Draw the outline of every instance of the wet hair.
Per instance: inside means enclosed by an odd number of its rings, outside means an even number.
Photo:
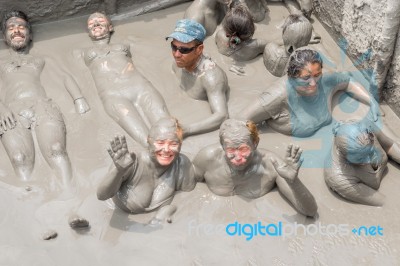
[[[321,68],[323,67],[322,59],[319,53],[316,51],[309,49],[298,49],[293,52],[289,59],[288,67],[287,72],[288,77],[293,78],[299,77],[301,70],[303,70],[307,64],[312,64],[316,63],[320,64]]]
[[[26,26],[28,29],[30,33],[31,31],[31,25],[26,14],[24,12],[16,10],[10,10],[12,11],[8,11],[3,17],[2,21],[2,25],[1,25],[3,33],[7,32],[6,31],[7,26],[7,22],[9,19],[14,17],[22,19],[26,21]]]
[[[296,49],[308,45],[312,35],[312,26],[307,18],[300,14],[293,14],[288,16],[285,20],[284,24],[282,27],[282,36],[285,47],[288,53],[292,53]]]
[[[259,142],[259,135],[258,130],[256,124],[252,121],[249,120],[245,122],[245,121],[238,120],[232,119],[226,119],[221,125],[219,132],[219,136],[221,145],[225,142],[225,139],[237,138],[240,139],[250,138],[250,139],[256,147],[257,146]]]
[[[246,122],[246,126],[249,130],[251,139],[255,145],[259,143],[259,135],[258,130],[256,125],[253,121],[249,120]]]
[[[374,135],[372,130],[369,126],[364,123],[352,120],[344,122],[342,121],[335,123],[335,124],[332,130],[335,137],[335,143],[339,150],[343,154],[354,153],[358,153],[366,151],[370,149],[374,144]]]
[[[226,34],[230,36],[230,42],[236,45],[240,43],[241,41],[245,41],[251,39],[255,31],[255,26],[253,18],[249,11],[247,7],[241,4],[239,4],[232,8],[226,15],[222,23],[222,25],[226,33]]]
[[[177,119],[172,117],[165,117],[167,118],[162,118],[157,121],[150,129],[148,138],[148,142],[150,141],[151,137],[151,135],[156,134],[157,130],[159,130],[163,129],[164,131],[168,131],[172,128],[175,128],[175,132],[180,142],[182,143],[183,139],[183,130]]]

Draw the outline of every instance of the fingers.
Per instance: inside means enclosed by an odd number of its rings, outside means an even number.
[[[297,145],[289,144],[286,151],[286,158],[288,158],[292,159],[292,161],[297,163],[300,159],[303,151],[302,150],[298,145]]]
[[[123,156],[127,151],[127,144],[125,136],[121,135],[123,136],[115,136],[110,142],[110,147],[106,149],[113,160],[117,160]]]

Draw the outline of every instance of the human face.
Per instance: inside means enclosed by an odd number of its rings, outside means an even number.
[[[29,43],[31,38],[29,28],[28,30],[27,22],[23,19],[15,17],[11,17],[13,18],[8,19],[6,23],[6,29],[5,36],[7,44],[14,50],[16,51],[21,50],[27,47]]]
[[[318,83],[322,75],[322,68],[320,64],[318,63],[308,63],[301,71],[299,77],[295,78],[294,79],[296,85],[295,88],[297,92],[300,96],[313,96],[317,94],[318,88]]]
[[[109,21],[108,18],[103,15],[99,14],[95,14],[91,16],[90,16],[87,23],[89,34],[92,40],[98,40],[103,39],[109,36],[112,31],[112,26]]]
[[[237,170],[244,170],[250,163],[253,152],[254,154],[255,147],[249,142],[240,143],[236,144],[235,143],[230,141],[231,140],[224,140],[224,147],[225,155],[229,164],[232,169]]]
[[[203,48],[203,44],[198,45],[197,46],[195,41],[194,41],[187,43],[183,43],[178,41],[174,39],[171,43],[172,53],[176,63],[179,68],[184,68],[188,71],[191,72],[194,70],[199,59],[202,54]],[[183,53],[179,52],[183,49],[185,50],[190,49],[194,49],[188,53]]]
[[[150,143],[150,148],[157,163],[162,166],[167,166],[171,165],[178,156],[180,151],[181,145],[181,144],[178,138],[168,139],[157,138],[156,140]]]

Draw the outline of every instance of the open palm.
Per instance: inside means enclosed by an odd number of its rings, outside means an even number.
[[[287,148],[286,153],[284,160],[285,161],[279,161],[274,158],[272,161],[273,164],[275,169],[280,176],[285,179],[289,182],[292,182],[297,178],[298,172],[302,163],[302,159],[300,159],[302,152],[302,150],[298,147],[300,146],[290,144]]]

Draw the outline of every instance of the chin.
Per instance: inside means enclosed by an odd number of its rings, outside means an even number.
[[[158,164],[160,164],[162,166],[167,166],[171,165],[174,161],[175,160],[175,156],[167,157],[169,158],[164,158],[161,156],[157,156],[157,160]]]

